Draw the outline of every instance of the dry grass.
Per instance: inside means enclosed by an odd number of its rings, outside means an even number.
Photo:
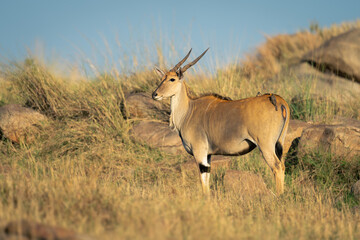
[[[127,134],[133,120],[126,120],[126,102],[124,96],[126,92],[139,91],[149,92],[156,86],[157,78],[151,71],[139,71],[132,74],[121,74],[115,69],[109,72],[96,74],[93,79],[73,81],[66,77],[56,76],[45,66],[33,60],[27,60],[23,63],[14,65],[3,64],[0,94],[0,104],[21,103],[37,109],[52,118],[52,123],[44,128],[37,141],[31,144],[16,145],[6,141],[0,141],[0,225],[11,220],[28,219],[69,228],[104,239],[323,239],[360,239],[360,214],[356,207],[358,203],[349,192],[352,181],[360,178],[360,159],[336,159],[321,152],[299,158],[300,164],[289,166],[286,178],[286,193],[279,198],[267,197],[244,198],[240,192],[222,188],[221,172],[215,172],[211,183],[212,195],[210,200],[202,197],[197,175],[179,171],[179,164],[189,159],[187,155],[174,156],[132,141]],[[276,92],[290,102],[293,97],[300,94],[300,101],[291,104],[294,116],[302,120],[328,121],[336,116],[357,117],[354,111],[358,105],[351,103],[344,106],[345,112],[334,111],[334,106],[325,100],[312,101],[310,93],[317,79],[309,79],[307,84],[290,74],[278,76],[275,81],[268,80],[267,71],[274,75],[283,60],[297,58],[298,54],[314,46],[312,33],[299,33],[289,37],[281,36],[269,39],[260,49],[262,57],[251,60],[253,65],[230,65],[218,71],[215,75],[197,74],[188,76],[188,83],[195,94],[214,92],[236,98],[253,96],[260,92]],[[233,158],[230,168],[260,173],[269,187],[273,188],[272,177],[257,151],[246,156]],[[263,66],[262,70],[252,69],[256,64]],[[159,49],[159,60],[163,58]],[[337,162],[348,162],[343,166]],[[321,30],[326,37],[328,32]]]

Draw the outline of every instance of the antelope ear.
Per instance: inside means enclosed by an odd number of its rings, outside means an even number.
[[[181,66],[177,72],[176,72],[179,79],[180,81],[183,77],[183,72],[181,68]]]
[[[156,67],[155,66],[154,71],[161,77],[163,77],[165,74],[160,68]]]

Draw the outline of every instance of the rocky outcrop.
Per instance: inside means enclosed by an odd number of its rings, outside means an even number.
[[[292,63],[289,68],[284,68],[282,73],[279,76],[290,74],[306,84],[310,84],[311,88],[309,89],[310,93],[323,97],[330,101],[335,100],[339,103],[346,103],[354,100],[355,97],[360,95],[360,29],[354,29],[330,39],[318,47],[304,55],[299,62]]]
[[[317,48],[309,52],[303,56],[302,61],[309,63],[310,65],[323,72],[329,71],[339,76],[352,80],[354,80],[360,83],[360,29],[353,29],[330,39]]]
[[[137,141],[145,143],[152,147],[159,148],[167,152],[172,153],[186,153],[182,145],[181,139],[176,131],[172,131],[167,123],[165,123],[158,121],[142,120],[144,121],[140,121],[133,126],[131,133],[132,137]]]
[[[36,127],[47,121],[46,117],[38,112],[32,109],[23,107],[19,105],[15,104],[11,104],[0,107],[0,135],[4,138],[10,139],[12,141],[18,143],[25,140],[28,142],[34,139],[33,133]]]
[[[305,129],[304,130],[300,138],[299,143],[298,153],[301,154],[311,151],[321,150],[329,152],[335,155],[345,157],[345,158],[360,155],[360,121],[352,120],[344,120],[333,125],[314,125]]]
[[[164,121],[168,121],[169,117],[169,109],[170,109],[169,105],[161,101],[157,101],[153,100],[150,96],[144,93],[135,93],[127,95],[125,103],[127,112],[126,114],[129,118],[152,119],[158,119]]]
[[[313,87],[309,90],[311,94],[315,94],[322,97],[327,98],[330,100],[334,99],[338,102],[346,102],[350,99],[352,99],[360,94],[360,84],[354,81],[350,81],[342,77],[336,75],[330,72],[322,72],[317,70],[306,63],[294,64],[296,65],[291,66],[290,71],[292,75],[304,82],[305,85],[307,81]],[[288,74],[287,72],[283,74]]]

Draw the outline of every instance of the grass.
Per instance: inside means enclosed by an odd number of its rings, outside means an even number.
[[[7,63],[2,65],[0,84],[0,104],[19,103],[36,109],[49,117],[51,124],[44,125],[36,140],[30,143],[14,144],[6,140],[0,142],[0,226],[11,220],[25,219],[65,227],[103,239],[328,239],[360,239],[360,212],[355,208],[359,204],[350,193],[351,184],[360,178],[359,156],[352,159],[339,158],[320,151],[307,154],[296,159],[297,164],[287,164],[286,185],[285,194],[277,198],[269,197],[242,198],[242,193],[229,189],[223,190],[225,169],[217,169],[211,180],[212,197],[207,199],[202,196],[198,176],[193,171],[185,172],[178,171],[180,164],[191,159],[188,155],[171,155],[132,140],[128,133],[134,120],[127,118],[126,92],[152,92],[158,80],[154,73],[148,70],[138,71],[132,74],[121,74],[115,70],[98,74],[90,79],[73,80],[65,74],[61,75],[53,73],[50,68],[34,59],[27,59],[22,63]],[[305,50],[300,47],[310,34],[316,34],[323,40],[326,31],[313,27],[313,33],[299,33],[302,37],[290,40],[302,43],[290,45],[284,39],[283,44],[276,44],[282,36],[271,40],[271,47],[264,45],[263,49],[276,47],[281,53],[275,56],[273,51],[263,51],[263,57],[250,61],[261,61],[261,69],[251,69],[250,62],[241,65],[233,64],[218,70],[214,76],[199,72],[187,76],[189,85],[195,95],[207,92],[215,92],[235,99],[254,96],[259,92],[275,92],[285,98],[290,104],[293,118],[308,121],[330,122],[336,116],[359,118],[356,113],[358,98],[348,103],[342,103],[342,111],[337,110],[340,103],[335,99],[330,100],[312,95],[312,91],[316,84],[316,79],[309,79],[306,84],[289,71],[285,74],[275,67],[288,68],[282,62]],[[254,172],[261,175],[270,189],[274,187],[272,175],[257,151],[241,157],[233,157],[229,169]],[[164,59],[160,49],[158,59]]]

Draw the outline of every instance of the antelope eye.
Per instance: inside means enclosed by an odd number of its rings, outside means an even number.
[[[168,81],[174,82],[175,80],[176,79],[172,78]]]

